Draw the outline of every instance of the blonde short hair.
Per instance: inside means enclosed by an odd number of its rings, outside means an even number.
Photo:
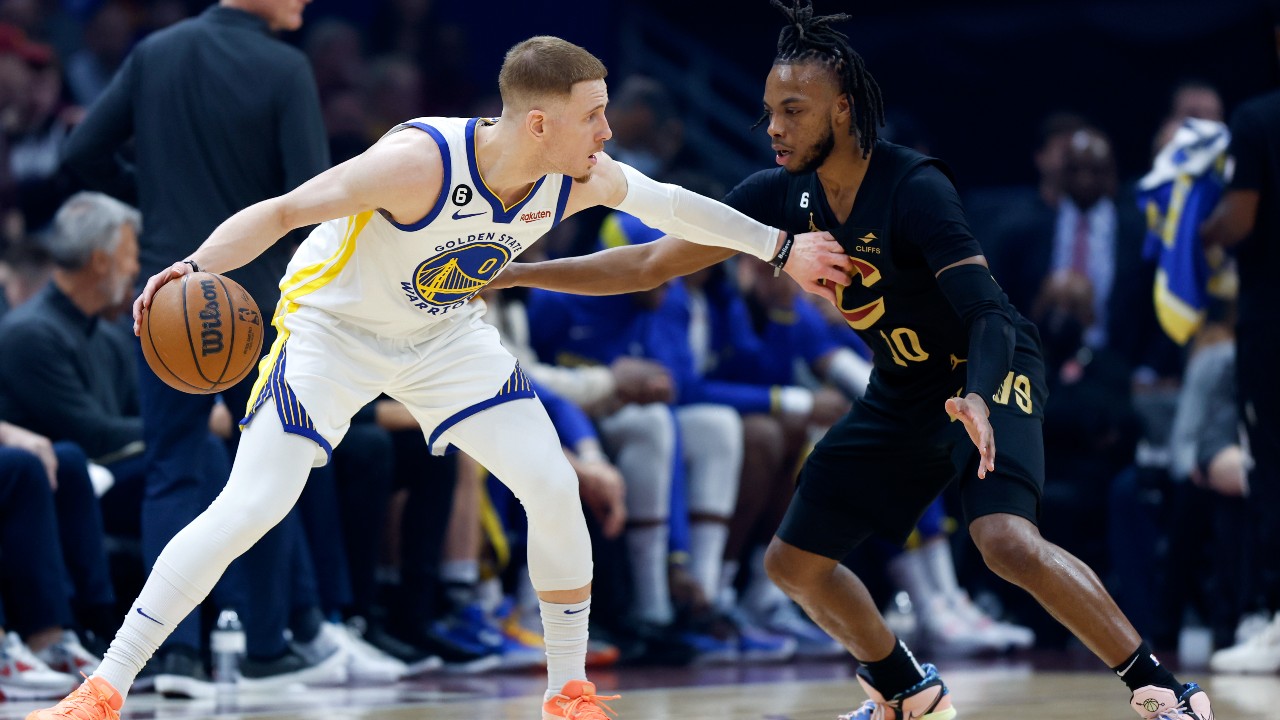
[[[604,79],[608,73],[602,61],[583,48],[559,38],[550,36],[536,36],[520,42],[508,51],[499,74],[499,91],[504,106],[518,107],[530,105],[546,97],[564,98],[570,94],[573,86],[579,82]]]

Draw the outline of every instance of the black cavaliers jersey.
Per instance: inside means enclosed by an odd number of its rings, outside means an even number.
[[[724,202],[751,217],[794,234],[824,229],[836,237],[855,264],[855,275],[849,287],[836,289],[843,318],[873,349],[878,380],[905,390],[953,385],[957,369],[962,374],[969,343],[969,332],[936,281],[937,270],[983,252],[968,228],[959,197],[942,162],[885,140],[876,142],[849,218],[838,224],[815,171],[793,176],[781,168],[754,173],[729,193]],[[1016,354],[1026,361],[1028,352],[1038,360],[1039,344],[1034,326],[1019,315],[1004,296],[1003,302],[1017,332]]]

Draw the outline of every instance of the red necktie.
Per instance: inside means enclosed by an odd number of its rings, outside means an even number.
[[[1088,272],[1089,238],[1089,222],[1087,217],[1084,213],[1080,213],[1076,225],[1071,266],[1073,271],[1087,276]]]

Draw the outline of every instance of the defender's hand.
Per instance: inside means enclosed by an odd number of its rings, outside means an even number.
[[[837,302],[834,287],[836,283],[845,286],[850,284],[854,268],[852,262],[842,247],[829,232],[821,231],[796,235],[788,258],[783,269],[790,276],[806,291],[825,298],[835,306]]]
[[[133,329],[135,336],[139,335],[143,310],[149,308],[152,299],[159,288],[171,280],[193,272],[192,266],[184,262],[177,262],[152,276],[147,282],[141,294],[135,301],[133,305]]]
[[[486,289],[498,290],[510,288],[519,286],[519,275],[521,271],[520,265],[525,263],[512,262],[500,271],[498,275],[491,280],[485,285]]]
[[[980,460],[977,473],[979,478],[985,478],[988,472],[993,472],[995,455],[994,434],[988,418],[989,410],[983,398],[975,393],[969,393],[963,398],[949,398],[945,405],[947,413],[962,422],[971,440],[980,452]]]

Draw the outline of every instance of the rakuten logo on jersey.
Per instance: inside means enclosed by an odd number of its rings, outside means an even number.
[[[552,217],[552,212],[549,210],[542,210],[535,212],[527,212],[519,215],[519,220],[525,223],[530,223]]]

